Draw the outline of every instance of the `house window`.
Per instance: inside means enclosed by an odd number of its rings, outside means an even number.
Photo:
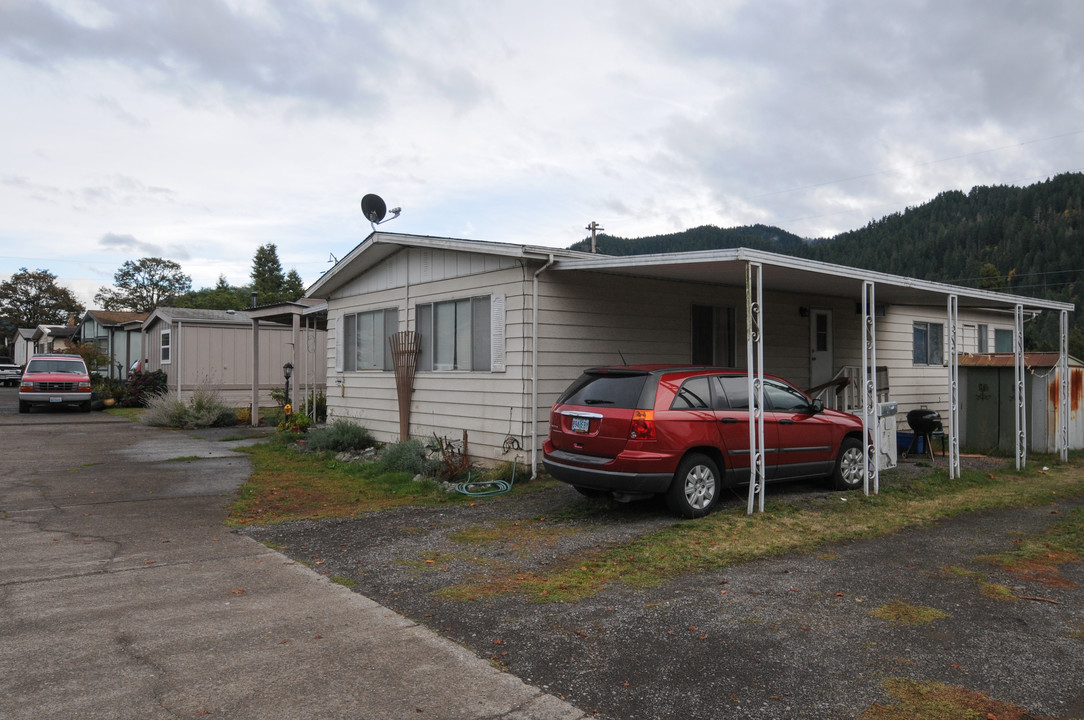
[[[1000,329],[995,329],[995,352],[1004,353],[1014,352],[1014,333],[1012,330]]]
[[[450,301],[417,305],[416,322],[421,339],[421,351],[417,368],[422,371],[470,370],[475,371],[491,371],[492,367],[492,338],[491,330],[493,318],[491,296],[486,295]]]
[[[977,352],[981,353],[985,353],[989,352],[989,332],[988,325],[979,323],[977,331],[978,335]]]
[[[733,367],[735,362],[734,353],[734,345],[731,341],[733,334],[735,312],[733,307],[692,305],[691,324],[692,333],[691,342],[692,347],[691,362],[698,365],[717,365]]]
[[[387,341],[388,337],[398,331],[398,308],[390,308],[368,312],[345,314],[343,322],[343,371],[370,370],[393,370],[390,345]]]
[[[161,364],[169,364],[171,361],[171,331],[163,331],[161,334]]]
[[[943,365],[943,325],[939,323],[915,322],[913,326],[913,364],[918,365]]]

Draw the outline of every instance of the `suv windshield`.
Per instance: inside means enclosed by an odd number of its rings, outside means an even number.
[[[85,367],[81,361],[77,360],[43,359],[32,359],[26,370],[26,373],[59,373],[82,374],[86,373]]]
[[[604,405],[610,407],[636,409],[649,375],[645,373],[597,373],[587,372],[582,375],[564,394],[557,402],[561,404],[576,405]]]

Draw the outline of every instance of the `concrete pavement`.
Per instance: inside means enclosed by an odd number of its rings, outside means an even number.
[[[113,420],[101,413],[34,413],[24,416],[0,413],[0,639],[0,718],[74,718],[408,718],[541,720],[585,718],[581,711],[497,669],[457,645],[249,539],[229,532],[222,524],[231,495],[250,471],[246,458],[231,451],[238,441],[221,442],[210,433],[164,431]]]

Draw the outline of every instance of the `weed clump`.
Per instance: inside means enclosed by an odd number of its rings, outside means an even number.
[[[142,417],[143,422],[151,426],[178,428],[199,428],[233,426],[237,421],[235,410],[223,402],[219,394],[215,391],[204,388],[197,388],[188,402],[181,400],[174,391],[151,397],[147,403],[147,410]]]

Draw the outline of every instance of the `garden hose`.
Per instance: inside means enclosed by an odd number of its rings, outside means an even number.
[[[518,464],[518,455],[517,462],[513,462],[512,480],[484,480],[472,482],[470,478],[471,474],[469,472],[467,481],[455,485],[455,490],[460,493],[472,497],[486,497],[498,495],[508,492],[512,489],[515,479],[516,472]],[[470,489],[472,486],[486,489],[478,489],[474,490]]]

